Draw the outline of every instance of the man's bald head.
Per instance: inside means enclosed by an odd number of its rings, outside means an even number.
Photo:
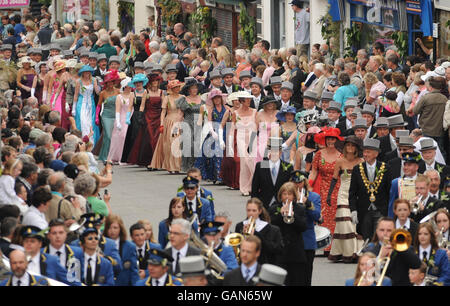
[[[28,263],[26,259],[26,256],[24,252],[20,250],[15,250],[11,252],[9,257],[10,261],[10,265],[12,273],[18,278],[22,277],[25,273],[27,268]]]
[[[65,181],[65,177],[64,173],[60,172],[55,172],[54,174],[50,175],[50,177],[48,179],[48,184],[50,185],[51,191],[58,192],[62,192],[64,189]]]

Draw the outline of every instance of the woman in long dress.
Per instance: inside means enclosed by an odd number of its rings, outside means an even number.
[[[99,154],[98,159],[102,161],[106,161],[108,156],[111,142],[112,133],[114,126],[116,106],[116,100],[117,96],[121,91],[116,87],[116,83],[120,82],[120,78],[117,71],[113,70],[108,73],[105,77],[102,85],[104,89],[100,94],[98,103],[97,108],[102,107],[101,116],[101,120],[103,128],[103,137],[102,146]],[[96,118],[96,122],[98,122],[100,118]]]
[[[33,67],[36,63],[33,62],[29,56],[24,56],[26,57],[21,58],[17,66],[20,68],[17,73],[16,82],[21,94],[21,98],[24,100],[31,96],[33,81],[37,74]]]
[[[55,73],[49,82],[48,93],[48,97],[50,97],[49,103],[52,111],[59,111],[61,118],[61,127],[68,129],[70,123],[68,119],[69,115],[66,111],[66,104],[65,100],[66,92],[65,87],[67,80],[69,76],[66,70],[66,61],[60,60],[55,63],[54,67]]]
[[[46,88],[44,88],[45,77],[47,74],[48,70],[47,63],[45,62],[40,62],[35,66],[36,74],[36,75],[34,79],[33,78],[33,83],[31,92],[31,96],[33,96],[37,98],[39,107],[44,101],[43,95]]]
[[[268,140],[273,134],[279,136],[279,127],[276,115],[278,112],[276,108],[276,99],[270,96],[268,96],[263,98],[262,102],[263,110],[257,113],[256,118],[256,123],[259,131],[257,139],[257,155],[256,162],[261,162],[265,156],[266,158],[267,142]]]
[[[90,140],[95,146],[100,136],[100,131],[98,126],[95,122],[96,111],[96,107],[94,99],[94,91],[100,94],[100,88],[97,83],[97,80],[92,78],[94,71],[89,65],[84,65],[78,73],[81,77],[79,81],[76,85],[74,97],[74,104],[72,107],[72,115],[75,119],[77,129],[81,131],[83,137],[91,135],[91,130],[94,134],[90,136]]]
[[[294,132],[297,132],[297,122],[295,118],[296,112],[295,107],[290,106],[278,112],[276,116],[280,124],[280,136],[283,140],[283,144],[289,139]],[[282,151],[282,156],[281,158],[284,162],[289,163],[294,160],[295,151],[291,153],[293,144],[292,144]]]
[[[239,186],[242,195],[247,196],[250,194],[251,189],[251,185],[256,163],[256,141],[250,142],[251,134],[256,132],[257,129],[256,124],[256,116],[257,110],[250,107],[252,96],[246,92],[242,92],[239,98],[241,105],[239,109],[233,113],[232,121],[236,128],[237,153],[240,158],[240,163]]]
[[[190,131],[188,132],[183,130],[183,135],[182,137],[183,141],[181,149],[182,149],[183,155],[181,159],[181,171],[186,172],[195,165],[195,152],[194,147],[199,141],[201,133],[195,133],[198,131],[194,129],[194,120],[199,118],[195,115],[199,115],[202,102],[201,97],[197,94],[199,93],[197,81],[193,78],[188,81],[187,80],[180,93],[186,97],[177,100],[178,106],[184,115],[184,119],[185,127],[189,126]],[[186,144],[187,141],[191,143]]]
[[[161,117],[160,135],[150,167],[154,169],[166,169],[170,174],[179,173],[181,166],[181,153],[178,135],[179,125],[182,119],[182,115],[175,102],[181,97],[180,92],[182,83],[176,79],[168,83],[167,88],[169,94],[163,98]]]
[[[320,184],[320,190],[322,213],[323,222],[322,226],[326,227],[331,233],[333,235],[336,224],[335,218],[337,207],[337,197],[340,184],[340,180],[336,184],[337,189],[334,190],[331,197],[331,206],[326,203],[327,198],[334,172],[336,161],[342,157],[341,153],[337,150],[335,145],[338,140],[344,140],[340,135],[340,130],[336,128],[325,128],[322,133],[316,134],[314,138],[316,143],[324,145],[326,146],[316,153],[313,159],[312,170],[309,178],[311,187],[319,174],[321,179]],[[328,257],[331,246],[330,246],[325,249],[324,254]]]
[[[334,187],[340,176],[340,186],[337,199],[336,224],[333,236],[332,245],[328,259],[334,262],[337,262],[342,259],[344,263],[352,263],[357,261],[357,247],[358,247],[355,224],[351,222],[351,214],[348,200],[351,177],[353,167],[364,161],[359,156],[361,152],[362,145],[362,141],[355,136],[350,136],[345,139],[342,159],[338,159],[335,166],[333,177],[327,198],[327,203],[331,203],[331,198],[334,191]]]
[[[120,162],[122,155],[126,136],[128,128],[127,119],[127,115],[134,100],[134,94],[131,90],[131,78],[127,77],[126,79],[122,80],[121,85],[121,93],[117,96],[116,101],[116,112],[115,125],[112,134],[111,139],[111,143],[109,152],[108,156],[108,160],[116,164]]]

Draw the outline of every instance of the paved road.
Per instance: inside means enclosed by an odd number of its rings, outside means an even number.
[[[113,183],[107,188],[112,196],[111,203],[113,212],[121,215],[124,220],[126,228],[128,228],[139,219],[146,219],[150,221],[154,229],[155,237],[157,237],[159,222],[168,216],[168,208],[171,198],[176,195],[176,190],[181,186],[184,175],[171,175],[164,171],[150,172],[143,168],[132,166],[114,166]],[[355,264],[331,263],[325,258],[321,257],[317,257],[315,261],[313,277],[313,285],[332,286],[339,286],[344,285],[345,279],[353,277],[356,266]],[[245,216],[245,205],[248,198],[241,196],[240,192],[228,189],[226,186],[218,186],[211,183],[205,183],[204,186],[213,192],[216,212],[224,211],[228,211],[231,215],[233,221],[232,230],[235,224],[243,220],[243,216]]]

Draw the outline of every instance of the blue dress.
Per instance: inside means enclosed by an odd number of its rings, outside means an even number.
[[[197,158],[195,162],[194,167],[200,169],[203,179],[215,182],[221,182],[220,171],[223,158],[223,152],[219,146],[219,141],[214,140],[211,134],[209,134],[204,141],[202,147],[202,157]],[[226,111],[224,106],[220,112],[214,107],[212,113],[212,122],[214,130],[218,135],[220,125]],[[223,135],[226,135],[226,131],[224,129]]]
[[[100,138],[100,131],[99,127],[95,124],[96,110],[96,105],[94,99],[94,83],[87,86],[83,85],[80,79],[80,92],[78,98],[76,102],[75,111],[75,120],[77,129],[81,131],[83,137],[89,134],[92,127],[94,134],[92,138],[90,139],[94,146]]]

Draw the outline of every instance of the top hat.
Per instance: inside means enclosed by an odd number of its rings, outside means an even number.
[[[435,149],[436,151],[437,147],[434,143],[433,139],[429,138],[428,139],[424,139],[420,140],[420,146],[421,146],[420,150],[421,152],[426,150]]]
[[[374,125],[372,125],[376,128],[388,128],[389,126],[389,122],[387,117],[379,117],[376,121]]]
[[[287,271],[284,269],[278,266],[270,264],[262,264],[260,272],[257,278],[255,278],[256,283],[260,283],[265,284],[271,286],[283,286],[287,275]],[[296,5],[294,2],[298,1],[296,0],[292,1]]]
[[[308,90],[304,93],[303,98],[307,98],[312,100],[316,100],[317,101],[318,99],[317,94],[314,92],[310,90]]]
[[[183,277],[196,276],[200,276],[205,275],[205,271],[206,269],[204,260],[202,256],[198,255],[196,256],[189,256],[181,258],[180,258],[179,262],[180,272],[182,276]]]
[[[245,71],[241,71],[239,75],[239,79],[242,81],[243,78],[252,78],[251,72],[248,70],[243,70]]]
[[[363,143],[363,149],[366,149],[375,150],[379,152],[381,151],[380,148],[380,142],[378,139],[366,138]]]
[[[403,115],[399,114],[397,115],[393,115],[395,116],[388,117],[389,124],[389,128],[402,127],[404,127],[408,125],[408,123],[404,122],[403,117]]]

